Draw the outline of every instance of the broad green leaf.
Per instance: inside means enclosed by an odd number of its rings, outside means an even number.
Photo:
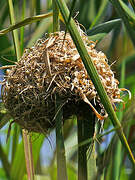
[[[69,164],[68,162],[67,167],[68,178],[72,180],[76,180],[76,175],[77,177],[76,172],[76,171],[72,164]]]
[[[124,9],[122,7],[119,0],[109,0],[113,5],[115,8],[120,18],[121,18],[125,25],[127,31],[131,39],[134,46],[135,46],[135,31],[132,27],[132,26],[129,21],[127,14],[126,14]]]
[[[117,27],[117,26],[121,24],[122,20],[121,22],[121,19],[113,19],[115,20],[108,21],[104,23],[98,25],[87,31],[88,36],[97,35],[95,34],[104,33],[109,33],[112,29]]]
[[[33,133],[32,138],[32,145],[33,153],[34,165],[36,169],[36,165],[40,154],[40,150],[42,146],[45,139],[45,136],[42,134]]]
[[[113,153],[114,159],[113,157],[112,172],[113,170],[112,176],[112,180],[119,180],[119,178],[121,170],[122,163],[124,155],[123,153],[125,153],[122,150],[122,145],[118,139],[116,141],[116,147],[114,152]],[[121,70],[121,76],[120,83],[119,87],[124,87],[125,85],[125,78],[126,66],[126,62],[124,61],[122,61]],[[126,54],[127,48],[127,36],[125,32],[124,35],[124,39],[122,44],[123,50],[123,55]],[[119,120],[122,123],[120,124],[124,124],[123,119],[124,121],[123,117],[124,113],[123,111],[118,111],[118,114],[117,112]],[[121,109],[122,107],[123,109],[122,104],[119,105]]]
[[[2,164],[4,170],[7,177],[9,177],[10,173],[10,170],[11,166],[8,160],[8,158],[0,142],[0,157]]]
[[[132,19],[129,20],[132,20],[135,24],[135,14],[125,3],[121,0],[119,0],[121,6],[124,10],[127,15]]]
[[[7,180],[7,178],[5,173],[4,168],[0,168],[0,180]]]
[[[129,180],[129,179],[128,175],[126,171],[127,171],[125,167],[122,167],[120,175],[119,180]]]
[[[100,33],[90,36],[88,36],[88,39],[94,41],[98,41],[99,42],[108,34],[106,33]]]
[[[10,174],[10,178],[13,180],[17,180],[15,179],[19,180],[22,180],[22,178],[26,172],[25,164],[24,149],[22,141],[20,144],[18,144],[15,156],[12,164]]]
[[[90,157],[89,157],[87,162],[88,166],[88,179],[90,180],[94,180],[96,178],[97,174],[96,159],[96,154],[95,145],[95,141],[94,143],[91,148],[92,148],[91,152],[90,153]]]

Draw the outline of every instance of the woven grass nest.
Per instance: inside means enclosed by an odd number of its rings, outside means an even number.
[[[39,39],[36,43],[32,48],[26,49],[19,61],[13,66],[5,77],[4,82],[2,89],[2,96],[4,104],[7,109],[14,119],[21,127],[26,129],[30,132],[36,132],[45,133],[51,128],[55,127],[55,119],[56,115],[55,106],[55,100],[56,94],[60,97],[62,101],[63,113],[63,117],[66,118],[76,112],[74,110],[78,103],[87,103],[93,110],[99,119],[104,119],[107,115],[102,104],[95,88],[83,64],[79,54],[72,40],[71,36],[67,32],[65,39],[64,38],[65,32],[61,31],[49,35],[49,38],[45,39]],[[82,38],[90,56],[97,70],[101,80],[113,105],[116,102],[121,102],[122,100],[120,94],[121,89],[118,88],[119,81],[114,78],[114,74],[109,65],[108,64],[108,60],[103,52],[98,52],[95,48],[95,42],[89,41],[85,33],[80,29],[79,30]],[[98,113],[95,107],[96,107],[97,103],[100,108],[100,112]],[[92,101],[94,102],[92,106]]]

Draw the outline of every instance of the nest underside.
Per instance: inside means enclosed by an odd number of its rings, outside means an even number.
[[[103,112],[103,108],[104,109],[96,90],[90,78],[87,73],[85,68],[74,44],[68,32],[64,40],[64,32],[60,32],[53,34],[51,34],[49,38],[45,39],[40,39],[32,48],[26,49],[22,57],[16,64],[9,72],[7,76],[5,76],[4,84],[2,88],[2,95],[3,101],[10,114],[13,116],[15,121],[21,125],[21,127],[26,129],[30,131],[46,133],[49,129],[55,127],[55,119],[57,113],[55,109],[55,104],[56,94],[60,97],[62,103],[59,109],[64,108],[67,110],[63,112],[63,116],[66,118],[74,112],[73,110],[77,105],[80,101],[91,102],[93,99],[95,107],[98,104]],[[80,35],[81,35],[89,54],[97,70],[101,80],[112,103],[120,101],[120,91],[118,87],[118,81],[114,78],[114,74],[111,70],[106,57],[104,53],[98,52],[94,49],[95,44],[91,41],[88,41],[87,36],[80,29]],[[67,105],[70,101],[70,106]]]

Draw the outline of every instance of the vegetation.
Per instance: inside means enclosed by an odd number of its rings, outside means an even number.
[[[0,103],[0,132],[1,136],[0,145],[0,179],[23,180],[27,179],[32,180],[37,179],[56,180],[54,179],[64,180],[68,179],[89,180],[101,179],[124,180],[133,179],[135,172],[134,146],[135,112],[134,108],[135,104],[135,85],[134,81],[135,75],[134,69],[135,63],[135,54],[134,50],[135,42],[135,5],[134,0],[94,0],[81,1],[74,0],[70,1],[66,0],[27,1],[7,0],[9,1],[0,0],[1,13],[0,22],[0,46],[1,82],[1,91],[2,101]],[[89,84],[90,89],[93,93],[89,99],[84,90],[80,84],[89,78],[90,76]],[[39,68],[38,74],[33,74],[33,81],[28,82],[25,78],[29,71],[28,80],[31,75],[34,61],[42,66],[34,66]],[[40,87],[39,76],[41,79],[46,72],[46,87],[38,94]],[[113,87],[105,85],[108,77],[101,76],[103,70],[101,64],[105,66],[111,83]],[[59,77],[54,78],[56,82],[55,86],[52,85],[54,80],[50,80],[51,73],[56,74],[55,65],[59,71]],[[73,87],[71,82],[65,80],[75,76],[80,85]],[[26,97],[20,95],[26,88],[27,83],[32,85],[30,91],[26,91]],[[64,49],[66,57],[70,56],[70,59],[63,59],[64,65],[56,60],[61,59]],[[45,55],[41,47],[47,42],[51,44],[46,51]],[[75,65],[73,59],[79,54],[82,61]],[[48,88],[53,88],[47,96],[46,101],[42,100]],[[46,62],[43,65],[42,58],[39,58],[36,52],[45,56]],[[29,67],[30,71],[22,70],[29,61],[30,58],[30,63]],[[45,122],[43,118],[46,114],[50,119],[49,123]],[[38,45],[33,46],[36,41],[41,38],[49,38],[46,40],[38,41]],[[18,85],[22,77],[23,83],[23,90]],[[103,52],[101,62],[98,54],[99,50]],[[33,95],[31,94],[32,90],[33,82],[36,82]],[[66,48],[69,46],[64,45],[64,41],[68,43],[73,48]],[[41,124],[37,123],[39,117],[43,119]],[[80,78],[76,75],[78,72],[84,76]],[[76,47],[74,58],[72,55],[75,45]],[[48,60],[48,54],[54,61]],[[98,57],[96,61],[92,60],[94,56]],[[15,97],[14,92],[19,92]],[[50,159],[49,155],[50,151],[52,154]],[[63,69],[68,66],[67,71]],[[16,111],[18,104],[20,108]],[[111,92],[114,86],[115,91]],[[114,75],[118,80],[114,80]],[[65,95],[69,97],[65,100]],[[55,56],[51,57],[52,52]],[[41,106],[38,111],[39,103]],[[55,33],[64,30],[64,32]],[[47,166],[45,162],[49,161]],[[35,61],[34,57],[38,57]],[[62,84],[60,88],[58,84]],[[53,44],[54,48],[50,46]],[[28,50],[24,49],[32,48]]]

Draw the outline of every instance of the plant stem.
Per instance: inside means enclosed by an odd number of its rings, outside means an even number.
[[[78,108],[77,119],[78,137],[78,180],[86,180],[88,179],[87,164],[87,155],[89,147],[90,149],[90,144],[92,143],[87,143],[83,145],[81,145],[82,142],[93,137],[95,129],[95,116],[94,114],[88,105],[84,103],[84,104],[79,107],[81,108]],[[90,173],[90,168],[89,171]]]
[[[20,29],[20,36],[21,50],[21,55],[23,53],[24,47],[24,27],[23,25]],[[22,14],[22,22],[24,20],[25,14],[26,4],[26,0],[23,1]]]
[[[59,17],[58,19],[59,15],[59,10],[57,5],[55,1],[56,0],[53,0],[53,5],[52,3],[53,7],[53,32],[55,32],[59,30]]]
[[[25,155],[26,165],[27,170],[28,180],[34,180],[34,167],[33,162],[32,149],[31,138],[27,131],[25,130],[23,130],[23,134],[24,146]]]
[[[19,42],[18,34],[17,30],[14,30],[13,33],[14,44],[17,56],[17,58],[20,58],[21,54],[21,51],[19,47],[20,47]],[[15,19],[14,12],[13,4],[12,0],[8,0],[10,15],[10,20],[12,25],[16,24],[15,23]]]
[[[120,141],[117,140],[116,149],[115,147],[114,156],[112,167],[113,165],[112,170],[113,168],[112,179],[113,180],[119,180],[120,176],[121,168],[123,157],[122,145],[121,145]],[[121,72],[120,87],[124,87],[125,85],[125,77],[126,63],[124,59],[122,62],[121,68]],[[126,55],[127,49],[127,35],[125,31],[124,33],[123,48],[123,55]],[[123,120],[123,111],[119,111],[118,116],[120,121],[122,122]],[[120,107],[121,110],[122,106],[122,104]]]
[[[78,146],[78,180],[87,180],[87,154],[86,154],[87,152],[86,145],[82,145],[84,146]],[[84,141],[85,139],[85,134],[84,136],[85,128],[86,128],[85,125],[86,120],[81,117],[77,117],[77,121],[78,137],[78,145]]]
[[[60,180],[65,180],[69,179],[67,177],[66,162],[65,153],[64,141],[62,129],[63,122],[62,121],[62,110],[63,109],[59,110],[61,103],[60,97],[57,94],[56,97],[56,114],[57,112],[56,121],[56,143],[57,159],[57,179]]]

